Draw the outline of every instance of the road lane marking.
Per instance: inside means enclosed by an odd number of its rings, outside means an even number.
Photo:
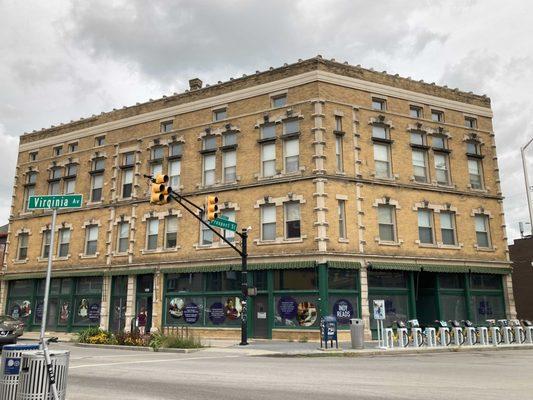
[[[74,369],[92,367],[98,367],[120,365],[126,365],[147,363],[151,363],[175,361],[205,360],[210,359],[215,359],[236,358],[243,357],[238,355],[231,355],[233,356],[203,357],[199,357],[177,358],[172,360],[166,359],[147,360],[127,361],[112,363],[88,364],[78,365],[74,366],[70,366],[69,369]]]

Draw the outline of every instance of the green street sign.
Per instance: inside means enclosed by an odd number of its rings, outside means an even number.
[[[210,225],[224,229],[236,232],[237,230],[237,225],[236,223],[223,218],[217,218],[212,221],[210,221]]]
[[[82,206],[83,194],[72,194],[70,195],[50,195],[34,196],[30,196],[28,202],[28,209],[31,210],[43,209],[66,208],[79,208]]]

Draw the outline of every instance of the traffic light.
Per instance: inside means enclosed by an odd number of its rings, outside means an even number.
[[[207,195],[206,209],[207,219],[208,221],[212,221],[218,217],[218,198],[217,196],[209,195],[208,197]]]
[[[169,179],[168,175],[158,174],[152,181],[151,192],[150,203],[156,205],[162,205],[168,203],[170,200],[171,187],[165,186]]]

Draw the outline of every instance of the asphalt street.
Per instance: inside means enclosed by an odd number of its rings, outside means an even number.
[[[330,399],[430,399],[434,400],[473,399],[533,399],[533,350],[514,350],[487,352],[451,353],[353,358],[328,357],[324,358],[282,358],[249,356],[236,350],[228,351],[212,349],[186,354],[139,352],[121,350],[80,348],[69,344],[57,344],[54,348],[71,350],[71,356],[67,400],[118,399],[153,400],[157,399],[188,400],[293,399],[319,400]]]

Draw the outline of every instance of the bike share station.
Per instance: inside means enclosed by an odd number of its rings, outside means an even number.
[[[70,352],[61,350],[50,351],[47,343],[57,341],[57,338],[45,338],[46,325],[47,323],[53,252],[49,251],[45,286],[44,300],[39,343],[24,345],[7,345],[3,347],[0,371],[0,400],[62,400],[66,399],[66,393]],[[51,232],[55,232],[57,209],[74,208],[81,208],[83,197],[80,193],[70,195],[54,195],[30,196],[28,203],[28,210],[52,210]],[[53,233],[50,237],[50,249],[54,248],[54,236]]]

